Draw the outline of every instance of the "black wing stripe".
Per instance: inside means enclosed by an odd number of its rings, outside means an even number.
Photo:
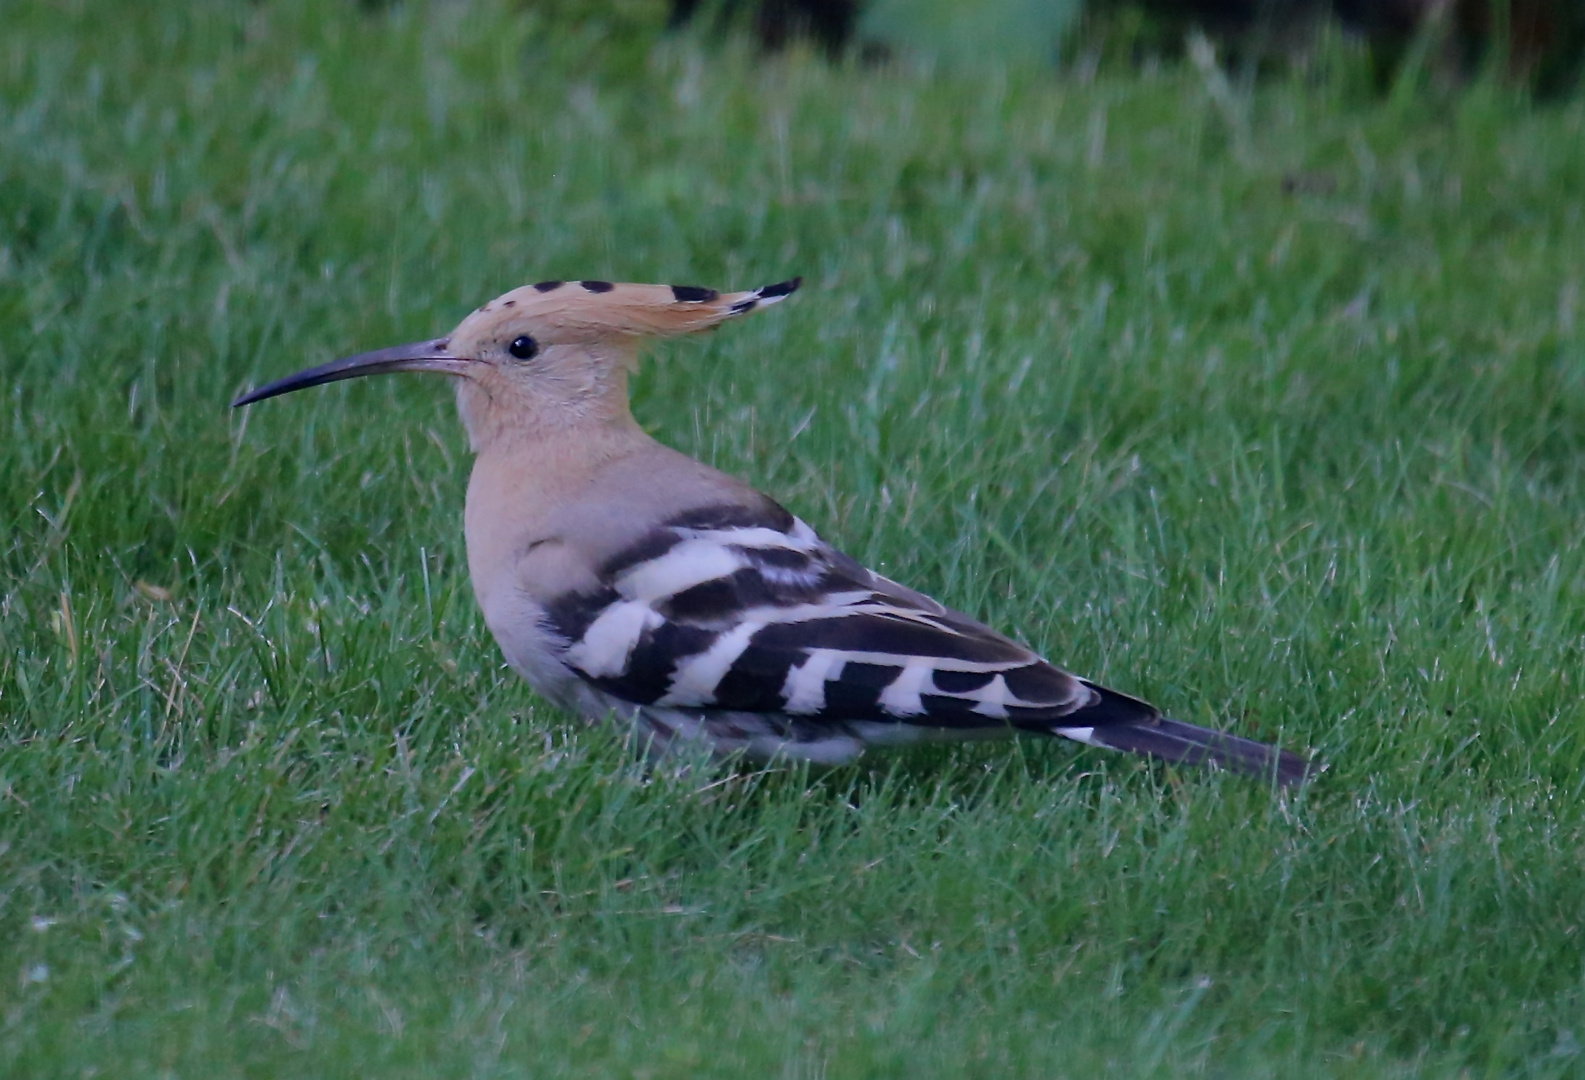
[[[715,624],[735,623],[744,617],[758,619],[763,608],[767,617],[790,603],[813,604],[827,595],[827,590],[818,585],[799,582],[780,582],[754,567],[743,567],[727,577],[716,578],[680,591],[655,606],[666,617],[685,621]]]
[[[881,694],[900,673],[901,668],[864,663],[847,663],[841,669],[840,678],[826,681],[824,687],[825,705],[817,714],[820,718],[834,720],[879,719],[882,715],[879,705]]]
[[[670,691],[675,672],[682,661],[707,651],[719,636],[714,633],[674,622],[662,622],[659,626],[642,631],[634,645],[622,670],[616,674],[590,677],[596,685],[625,699],[640,704],[654,704]]]
[[[963,671],[938,669],[933,672],[934,687],[942,694],[964,694],[982,689],[992,681],[998,672],[992,671]]]
[[[1012,706],[1006,710],[1008,715],[1004,717],[987,712],[975,701],[938,695],[922,694],[921,699],[926,711],[920,716],[912,718],[912,722],[918,725],[966,728],[1000,726],[1018,722],[1025,711]]]
[[[982,638],[972,638],[926,624],[883,615],[854,614],[837,610],[828,617],[799,622],[769,624],[755,636],[754,644],[760,648],[790,650],[820,648],[859,653],[887,653],[900,657],[933,657],[982,664],[1007,664],[1028,663],[1029,654],[1008,642]]]
[[[1006,672],[1004,676],[1009,693],[1020,701],[1034,703],[1055,703],[1070,704],[1075,700],[1076,681],[1072,676],[1044,662],[1039,662],[1012,669]]]
[[[760,712],[779,712],[785,708],[785,699],[782,692],[789,672],[798,658],[787,654],[775,655],[753,655],[740,657],[721,678],[714,691],[714,704],[717,708]]]
[[[693,534],[724,534],[721,539],[728,540],[732,530],[766,529],[788,535],[798,521],[782,507],[767,498],[763,507],[755,508],[732,504],[697,508],[675,516],[602,564],[597,571],[603,580],[616,580],[625,572],[643,563],[659,559]],[[772,562],[780,557],[767,551],[755,554],[754,558]]]
[[[660,559],[684,540],[683,535],[671,529],[656,529],[647,534],[634,544],[602,563],[596,571],[602,581],[615,581],[628,571],[642,564]]]
[[[677,515],[663,523],[666,529],[716,530],[762,528],[790,534],[798,521],[788,510],[766,497],[760,505],[723,504],[695,508]]]
[[[615,589],[605,588],[593,593],[568,593],[547,605],[545,611],[545,618],[551,629],[570,642],[576,642],[583,638],[590,626],[601,613],[621,600]]]

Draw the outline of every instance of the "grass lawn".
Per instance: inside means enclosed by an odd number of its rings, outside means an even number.
[[[549,45],[544,25],[499,5],[16,3],[0,14],[0,1065],[6,1077],[426,1077],[1579,1076],[1585,1054],[1585,102],[1536,108],[1485,85],[1454,99],[1369,101],[1340,78],[1229,92],[1191,67],[1087,79],[859,70],[672,41],[653,54]],[[702,341],[666,346],[637,382],[636,411],[660,438],[764,486],[851,553],[1181,717],[1315,751],[1330,769],[1302,794],[1050,741],[921,750],[833,772],[645,773],[617,740],[543,704],[504,667],[470,596],[459,523],[469,457],[444,384],[412,376],[339,385],[232,413],[236,392],[330,357],[442,333],[481,301],[527,280],[586,277],[746,287],[802,273],[795,299]]]

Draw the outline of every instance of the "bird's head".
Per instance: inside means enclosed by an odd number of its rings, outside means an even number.
[[[308,387],[360,376],[401,371],[437,372],[457,377],[459,407],[475,450],[510,430],[546,430],[596,419],[627,417],[626,381],[644,339],[698,332],[782,299],[799,288],[799,278],[748,291],[724,293],[702,287],[612,283],[600,281],[548,281],[512,290],[471,313],[448,336],[347,357],[291,375],[239,397],[232,405],[240,406]]]

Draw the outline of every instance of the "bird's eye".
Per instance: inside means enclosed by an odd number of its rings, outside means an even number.
[[[507,348],[510,355],[519,360],[530,360],[539,353],[539,345],[531,336],[523,335],[514,339]]]

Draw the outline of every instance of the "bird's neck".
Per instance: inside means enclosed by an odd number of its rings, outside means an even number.
[[[586,504],[612,470],[620,471],[629,460],[660,448],[635,422],[624,400],[619,408],[587,413],[572,422],[515,426],[509,431],[471,431],[477,451],[468,489],[465,513],[465,531],[471,578],[482,608],[494,630],[504,610],[516,611],[524,584],[521,565],[526,557],[540,561],[572,558],[590,539],[580,534],[573,542],[561,534],[568,525],[566,508]],[[594,586],[576,576],[591,569],[575,560],[561,572],[550,574],[559,590]],[[621,516],[611,527],[621,527]]]
[[[654,446],[654,441],[638,424],[630,411],[624,372],[601,392],[571,402],[523,397],[509,402],[487,396],[490,388],[467,385],[459,389],[459,406],[475,455],[473,487],[496,489],[494,497],[524,509],[553,506],[583,490],[612,463]]]

